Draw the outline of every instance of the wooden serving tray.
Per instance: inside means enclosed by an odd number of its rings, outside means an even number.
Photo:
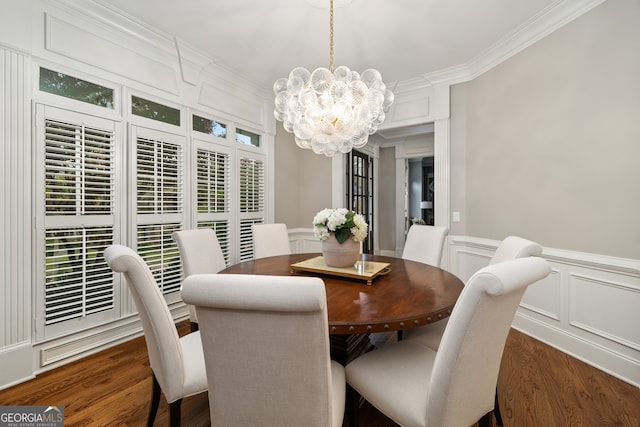
[[[291,272],[299,271],[310,272],[366,281],[366,285],[372,285],[373,280],[378,276],[390,273],[389,263],[376,262],[370,261],[358,261],[364,263],[364,270],[360,274],[355,266],[340,268],[327,266],[322,255],[292,264],[291,265]]]

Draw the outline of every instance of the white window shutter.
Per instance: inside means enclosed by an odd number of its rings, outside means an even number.
[[[197,223],[197,228],[212,228],[215,232],[224,256],[226,265],[230,265],[231,248],[230,241],[231,219],[231,189],[230,156],[227,150],[212,144],[202,144],[196,151],[196,176],[195,185],[196,189]]]
[[[85,125],[81,115],[76,115],[73,120],[60,120],[44,117],[43,130],[44,159],[44,200],[45,226],[44,289],[44,325],[50,325],[114,309],[114,298],[113,275],[102,255],[105,248],[113,242],[114,182],[115,167],[114,162],[114,131]]]
[[[160,132],[153,137],[137,136],[135,153],[136,159],[136,203],[137,209],[136,250],[149,266],[163,294],[167,294],[179,291],[181,283],[182,267],[177,245],[171,236],[172,232],[182,229],[184,208],[183,196],[184,192],[184,143],[170,141],[170,137],[165,138]]]
[[[239,207],[240,215],[239,238],[239,255],[240,261],[249,260],[253,258],[253,243],[251,225],[259,223],[263,223],[265,215],[264,209],[265,199],[265,179],[264,160],[253,158],[248,156],[239,158]]]

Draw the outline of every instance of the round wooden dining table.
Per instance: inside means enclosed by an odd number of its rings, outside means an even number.
[[[321,272],[302,271],[292,268],[293,264],[318,257],[320,253],[304,253],[270,257],[238,263],[218,272],[222,274],[298,275],[321,277],[325,284],[332,357],[344,364],[368,348],[369,344],[368,334],[378,332],[388,332],[405,330],[438,321],[449,316],[464,285],[462,281],[454,275],[440,268],[425,264],[393,257],[365,254],[362,259],[366,262],[383,263],[388,264],[383,273],[372,279],[369,286],[366,280]]]

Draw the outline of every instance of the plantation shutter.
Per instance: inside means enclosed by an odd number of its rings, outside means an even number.
[[[81,319],[97,313],[113,310],[115,305],[115,291],[113,285],[113,274],[103,258],[103,250],[114,241],[115,179],[115,150],[114,125],[111,121],[92,118],[79,114],[38,105],[38,135],[38,151],[44,153],[41,173],[43,198],[44,222],[43,234],[37,238],[44,246],[43,275],[37,274],[44,281],[42,306],[45,326],[57,324],[74,319]],[[85,119],[100,123],[104,128],[86,124]]]
[[[263,223],[265,215],[264,209],[265,197],[265,180],[264,161],[260,158],[241,155],[239,159],[239,206],[240,216],[239,239],[239,253],[240,261],[249,260],[253,258],[253,243],[251,226],[254,224]]]
[[[215,146],[217,145],[202,143],[196,151],[196,188],[197,228],[212,228],[215,232],[224,256],[226,265],[230,264],[231,249],[230,242],[231,217],[230,196],[230,153],[222,147]]]
[[[163,294],[175,293],[180,290],[182,269],[177,245],[171,236],[173,232],[182,228],[184,207],[183,199],[184,189],[184,142],[178,138],[159,132],[147,132],[151,136],[141,135],[146,132],[134,129],[135,143],[137,225],[136,229],[137,251],[149,266]]]
[[[113,227],[79,227],[74,228],[46,229],[46,260],[45,311],[45,324],[51,324],[81,317],[114,308],[114,301],[113,276],[111,270],[103,259],[103,250],[113,242]]]

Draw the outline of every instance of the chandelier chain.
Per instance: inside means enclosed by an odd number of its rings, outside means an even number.
[[[333,21],[334,17],[333,6],[333,0],[330,0],[330,54],[329,69],[332,73],[334,72],[334,68],[333,64],[334,60],[334,36]]]

